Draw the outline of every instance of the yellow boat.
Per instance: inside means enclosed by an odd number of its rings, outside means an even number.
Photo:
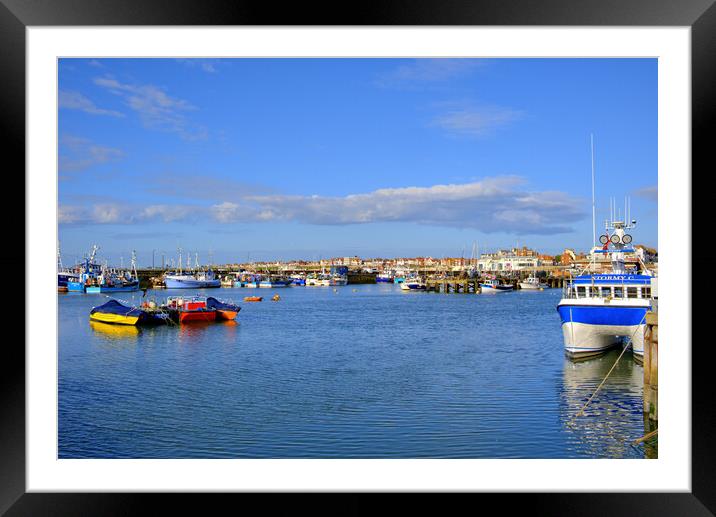
[[[114,314],[106,313],[95,313],[90,315],[90,320],[95,322],[99,322],[107,324],[113,324],[128,325],[135,326],[139,320],[139,316]]]
[[[136,325],[150,325],[166,323],[166,318],[162,318],[166,314],[162,313],[128,306],[122,304],[116,300],[111,300],[100,306],[93,308],[90,312],[90,321],[93,321],[110,324],[135,326]]]

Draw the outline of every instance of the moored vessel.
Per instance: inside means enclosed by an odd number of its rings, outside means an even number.
[[[93,308],[90,312],[90,320],[107,324],[132,325],[154,325],[167,323],[167,313],[160,310],[149,310],[141,308],[128,306],[123,304],[117,300],[112,299],[104,304]]]
[[[217,320],[217,310],[208,306],[206,297],[196,296],[186,297],[176,296],[167,298],[166,304],[160,307],[166,311],[174,322],[179,323],[204,322],[211,322]]]
[[[557,307],[561,319],[565,350],[568,356],[576,358],[599,354],[618,344],[631,345],[634,356],[638,360],[643,356],[646,313],[652,308],[652,286],[656,279],[642,262],[642,272],[627,272],[625,265],[625,254],[635,252],[630,246],[633,237],[624,231],[636,226],[636,220],[629,222],[613,219],[606,224],[606,233],[599,238],[604,247],[600,249],[593,249],[593,257],[598,253],[607,253],[611,255],[611,274],[579,274],[564,286],[562,298]]]
[[[514,286],[509,284],[505,284],[501,283],[498,279],[488,279],[479,283],[482,293],[489,293],[510,292],[514,290]]]
[[[534,274],[533,274],[523,281],[519,282],[520,288],[527,290],[541,290],[549,288],[548,284],[543,282]]]

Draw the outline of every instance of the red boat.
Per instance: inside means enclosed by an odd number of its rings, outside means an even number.
[[[169,297],[164,307],[169,313],[172,319],[178,323],[201,322],[211,322],[217,320],[217,310],[207,306],[207,301],[205,297]]]

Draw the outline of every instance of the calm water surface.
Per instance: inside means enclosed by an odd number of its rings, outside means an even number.
[[[575,364],[564,357],[560,321],[555,309],[561,290],[473,295],[404,292],[390,283],[333,288],[299,287],[284,289],[212,289],[203,292],[243,305],[236,322],[139,329],[88,322],[89,309],[108,300],[103,295],[59,295],[59,457],[66,458],[634,458],[656,456],[652,445],[633,446],[629,442],[645,434],[642,412],[642,369],[627,352],[583,417],[570,422],[615,361],[618,352]],[[142,293],[121,293],[117,298],[138,304]],[[154,291],[158,299],[173,294],[191,294],[197,291]],[[242,303],[246,295],[264,295],[262,303]],[[280,293],[281,302],[269,301],[273,293]]]

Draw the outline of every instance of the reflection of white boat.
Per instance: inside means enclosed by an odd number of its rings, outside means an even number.
[[[549,285],[541,281],[533,274],[524,281],[519,283],[521,289],[534,290],[540,290],[544,289],[549,288]]]
[[[567,433],[584,456],[595,458],[620,458],[634,453],[634,449],[624,442],[623,436],[641,434],[641,425],[643,425],[642,404],[643,369],[633,361],[622,359],[615,364],[620,352],[615,349],[599,356],[579,361],[565,358],[562,374],[562,382],[558,384],[560,404],[560,418]],[[575,417],[609,372],[614,367],[607,382],[587,407],[583,415]]]

